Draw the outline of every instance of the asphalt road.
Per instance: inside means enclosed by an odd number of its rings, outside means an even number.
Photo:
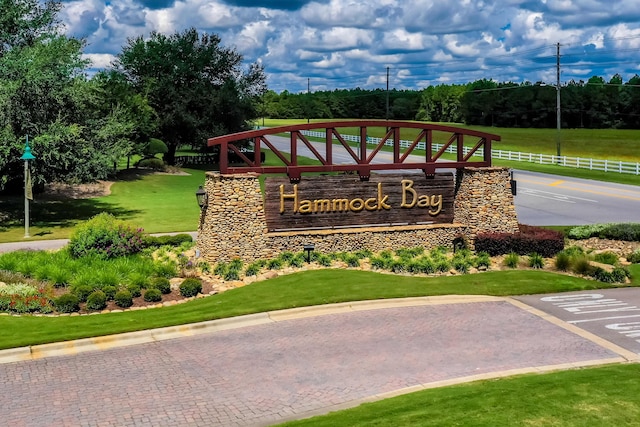
[[[514,177],[517,182],[517,193],[515,201],[519,222],[531,225],[578,225],[608,222],[640,222],[640,177],[638,177],[638,186],[626,185],[552,175],[518,170],[514,170]],[[339,145],[333,144],[333,163],[354,163],[353,159],[347,151]],[[280,150],[287,151],[289,147],[289,138],[270,136],[269,140]],[[373,163],[388,163],[392,161],[392,154],[388,152],[378,152]],[[299,156],[315,157],[304,144],[298,143],[298,152]],[[324,150],[324,143],[313,143],[314,147],[322,154]],[[409,156],[409,161],[420,161],[420,156]],[[405,172],[416,173],[414,169]]]

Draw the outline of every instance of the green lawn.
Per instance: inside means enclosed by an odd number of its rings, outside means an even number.
[[[283,425],[290,426],[338,427],[343,426],[502,426],[551,426],[574,427],[608,426],[614,427],[639,425],[640,415],[640,364],[630,364],[568,371],[546,374],[533,374],[502,379],[476,382],[422,391],[377,402],[364,404],[356,408]]]
[[[225,292],[221,294],[166,308],[106,314],[95,316],[56,317],[16,316],[0,316],[0,349],[54,342],[169,326],[289,308],[350,301],[421,296],[457,294],[462,295],[489,295],[500,296],[586,290],[609,287],[604,283],[542,271],[506,271],[446,277],[429,277],[425,278],[383,274],[368,271],[325,269],[292,274]]]
[[[204,183],[204,171],[195,169],[185,169],[185,175],[142,174],[136,177],[127,174],[128,178],[116,181],[111,187],[111,195],[92,199],[68,199],[63,201],[40,198],[36,194],[30,210],[30,233],[33,240],[67,238],[76,224],[102,212],[107,212],[128,221],[150,233],[165,232],[193,231],[197,229],[199,210],[195,197],[195,190]],[[8,215],[8,220],[3,221],[0,227],[0,242],[23,241],[24,231],[24,198],[3,196],[1,211]]]

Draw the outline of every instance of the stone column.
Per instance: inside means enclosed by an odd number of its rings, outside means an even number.
[[[462,174],[458,178],[454,208],[454,222],[464,224],[470,227],[471,236],[472,240],[477,232],[504,232],[509,233],[518,231],[518,222],[513,197],[510,186],[510,176],[508,168],[494,167],[486,168],[465,168],[457,173]]]
[[[216,172],[206,172],[204,189],[208,196],[208,205],[201,213],[198,234],[197,247],[200,251],[202,257],[213,264],[223,261],[228,261],[239,258],[247,262],[266,257],[268,253],[265,236],[267,229],[264,211],[264,203],[259,181],[257,174],[242,174],[222,175]]]

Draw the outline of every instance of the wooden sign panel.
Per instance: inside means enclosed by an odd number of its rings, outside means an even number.
[[[298,184],[291,184],[288,178],[278,178],[268,177],[265,182],[265,214],[269,231],[280,231],[294,229],[340,228],[345,227],[442,223],[453,223],[454,187],[453,173],[437,173],[434,178],[427,179],[423,174],[375,174],[366,182],[361,181],[357,175],[317,176],[305,176]]]

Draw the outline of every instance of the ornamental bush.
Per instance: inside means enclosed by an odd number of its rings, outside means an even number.
[[[519,232],[513,233],[479,233],[476,238],[475,247],[476,251],[481,251],[486,252],[493,256],[514,252],[520,255],[527,255],[535,252],[543,257],[553,257],[564,248],[564,237],[562,233],[557,231],[532,226],[520,225]]]
[[[197,295],[202,292],[202,287],[201,280],[196,278],[186,278],[181,284],[179,288],[180,292],[183,297],[193,297]]]
[[[132,227],[125,222],[117,219],[113,215],[106,213],[102,213],[93,217],[87,221],[77,226],[71,236],[69,244],[69,251],[72,256],[76,258],[93,255],[103,259],[107,259],[134,254],[142,250],[144,246],[142,229],[136,229]]]
[[[103,291],[97,290],[92,293],[88,296],[86,305],[87,309],[92,310],[103,310],[106,306],[107,297]]]
[[[129,291],[125,290],[121,290],[115,294],[114,299],[115,303],[118,307],[125,308],[131,307],[133,304],[132,294]]]
[[[171,287],[169,279],[165,277],[155,277],[151,279],[151,282],[149,286],[149,289],[157,289],[163,294],[167,294],[171,293]]]
[[[60,296],[54,300],[54,305],[57,311],[61,313],[70,313],[79,311],[80,307],[79,305],[80,301],[75,295],[68,293]]]
[[[80,302],[86,302],[90,294],[95,290],[93,286],[89,285],[87,285],[81,284],[83,285],[79,285],[73,286],[71,288],[71,292],[78,298]]]
[[[162,295],[161,291],[155,288],[151,288],[146,290],[143,297],[144,301],[149,302],[158,302],[162,300]]]

